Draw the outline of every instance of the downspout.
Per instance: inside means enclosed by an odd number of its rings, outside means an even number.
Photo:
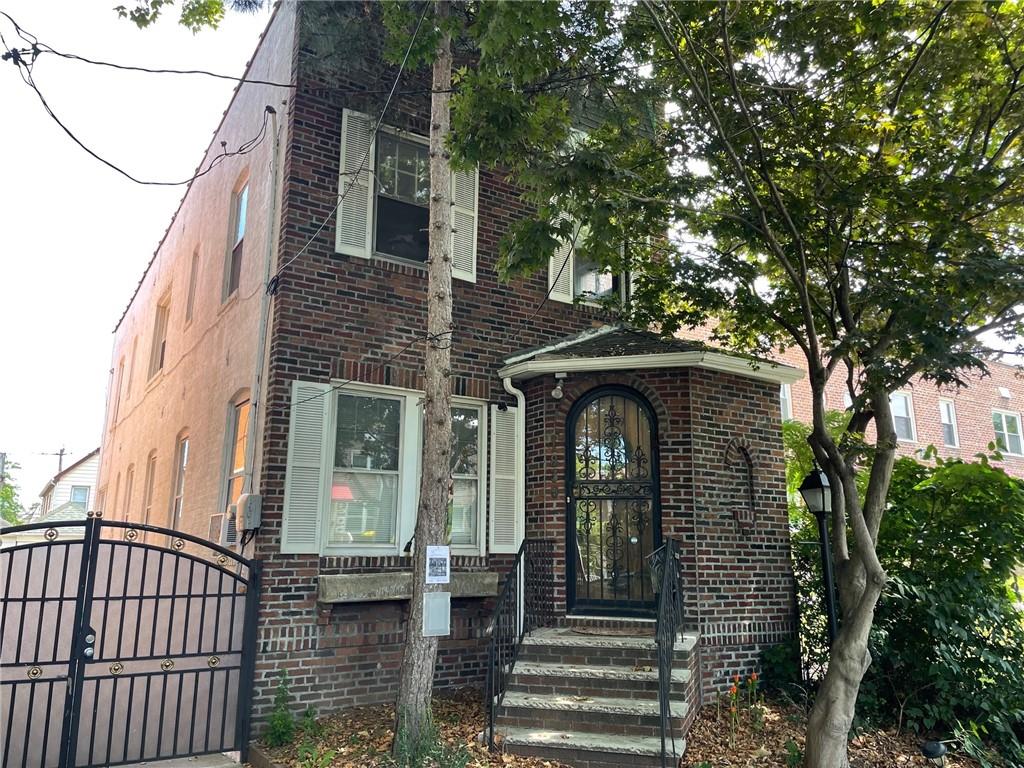
[[[274,237],[275,226],[278,215],[278,193],[280,136],[278,130],[277,114],[273,107],[266,105],[265,110],[270,116],[272,136],[271,176],[268,212],[266,225],[264,271],[254,371],[250,393],[250,416],[246,438],[246,450],[242,494],[258,494],[260,488],[254,481],[255,444],[262,422],[262,388],[268,331],[268,321],[272,297],[268,290],[274,256],[276,251]]]

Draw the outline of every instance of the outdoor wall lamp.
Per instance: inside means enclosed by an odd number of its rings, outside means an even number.
[[[563,380],[567,377],[567,373],[555,373],[556,384],[551,393],[551,397],[556,400],[560,400],[564,396],[563,387]]]
[[[815,462],[811,471],[805,478],[798,489],[808,510],[815,516],[817,522],[821,554],[825,609],[828,623],[828,634],[830,647],[834,641],[837,633],[837,626],[832,559],[828,533],[828,518],[832,510],[831,488],[827,475]]]

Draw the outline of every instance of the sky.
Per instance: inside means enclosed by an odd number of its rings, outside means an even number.
[[[0,377],[0,451],[22,467],[11,474],[26,508],[57,469],[56,451],[66,448],[65,467],[99,446],[111,366],[112,332],[185,191],[183,187],[137,186],[85,153],[54,123],[10,62],[0,62]],[[141,179],[178,181],[193,174],[231,97],[233,82],[205,77],[124,72],[43,54],[34,67],[35,82],[57,116],[92,150]],[[143,31],[116,15],[114,0],[0,0],[0,8],[39,40],[66,54],[150,68],[201,69],[240,77],[270,16],[267,10],[251,16],[229,12],[219,28],[194,35],[179,25],[173,6],[157,24]],[[0,31],[10,47],[20,46],[9,21],[0,16]]]

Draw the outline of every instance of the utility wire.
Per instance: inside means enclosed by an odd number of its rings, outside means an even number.
[[[267,135],[268,115],[264,112],[262,124],[256,136],[243,143],[234,151],[223,149],[221,153],[214,157],[205,170],[201,170],[186,179],[178,181],[157,181],[140,179],[99,154],[84,143],[55,113],[35,81],[32,72],[36,56],[32,53],[27,60],[18,49],[7,49],[2,56],[2,60],[10,60],[17,68],[22,79],[36,95],[48,116],[57,124],[72,141],[93,158],[136,184],[147,186],[189,186],[194,180],[210,173],[227,158],[248,154],[261,144]]]
[[[362,174],[368,171],[368,162],[378,133],[381,127],[388,108],[394,96],[430,4],[425,2],[397,73],[390,92],[387,97],[372,132],[365,152],[357,170],[353,174],[348,184],[339,196],[335,206],[324,218],[315,232],[299,250],[286,262],[279,267],[268,283],[267,290],[273,296],[279,288],[280,277],[284,270],[304,253],[320,234],[339,209],[347,196]]]
[[[370,370],[371,374],[385,367],[404,354],[415,345],[421,342],[429,342],[435,345],[442,336],[449,336],[454,332],[449,330],[436,334],[413,338],[394,353],[382,361],[374,365]],[[357,378],[350,378],[321,392],[296,402],[293,407],[300,405],[330,394],[356,382]],[[449,348],[451,344],[450,338],[448,344]]]

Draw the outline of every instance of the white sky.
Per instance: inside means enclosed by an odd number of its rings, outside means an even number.
[[[0,427],[0,449],[23,468],[13,476],[27,508],[57,468],[57,457],[39,455],[66,447],[65,466],[100,445],[113,330],[185,189],[137,186],[87,155],[46,115],[35,94],[23,83],[11,62],[0,62]],[[198,76],[129,73],[43,55],[34,68],[35,81],[56,114],[87,146],[139,178],[179,181],[192,175],[231,96],[233,82]],[[149,68],[201,69],[240,76],[270,15],[268,10],[249,17],[229,12],[219,29],[193,35],[177,23],[177,5],[151,29],[141,30],[112,12],[113,0],[0,0],[0,5],[20,26],[61,52]],[[0,28],[9,46],[20,45],[9,22],[0,16]]]

